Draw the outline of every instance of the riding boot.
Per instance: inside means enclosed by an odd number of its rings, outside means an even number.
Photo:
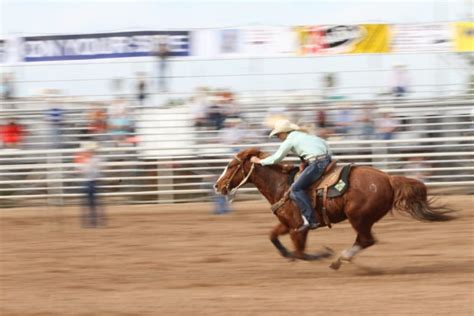
[[[297,230],[295,231],[301,232],[306,230],[309,229],[310,225],[308,221],[303,214],[302,216],[301,214],[301,217],[303,221],[302,225],[299,227],[294,229]]]
[[[311,218],[311,221],[310,221],[303,215],[302,214],[303,223],[301,226],[295,229],[296,231],[300,232],[308,229],[313,230],[319,227],[320,225],[320,224],[316,219],[315,221],[314,216],[309,217]]]

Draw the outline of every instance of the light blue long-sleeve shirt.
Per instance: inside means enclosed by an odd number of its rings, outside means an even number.
[[[294,131],[289,133],[286,139],[282,143],[277,151],[272,155],[266,158],[261,160],[261,165],[270,165],[278,163],[285,158],[290,151],[294,152],[297,155],[305,160],[316,157],[317,156],[331,153],[329,148],[325,141],[319,137],[302,132],[298,131]]]

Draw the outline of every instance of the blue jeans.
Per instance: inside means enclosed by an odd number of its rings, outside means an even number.
[[[105,217],[98,203],[97,196],[97,181],[90,180],[85,182],[84,191],[86,200],[85,203],[85,209],[82,218],[82,225],[85,227],[96,227],[99,225],[105,225]]]
[[[214,200],[214,214],[224,214],[230,212],[230,208],[229,204],[224,196],[220,195],[215,195]]]
[[[322,176],[327,165],[331,162],[331,158],[329,157],[326,159],[310,163],[304,170],[299,177],[293,184],[290,189],[290,197],[295,201],[303,215],[307,219],[309,223],[313,223],[313,215],[312,217],[313,209],[309,196],[306,194],[305,190],[310,186],[318,179]]]

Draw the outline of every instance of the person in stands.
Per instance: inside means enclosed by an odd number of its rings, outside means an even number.
[[[5,148],[19,148],[23,137],[25,133],[23,127],[19,124],[13,118],[9,120],[8,119],[8,123],[0,127],[0,135],[2,143]]]

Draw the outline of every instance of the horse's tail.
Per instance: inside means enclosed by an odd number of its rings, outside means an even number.
[[[455,218],[447,214],[454,211],[444,205],[433,206],[434,199],[427,197],[427,190],[425,184],[418,180],[401,176],[390,176],[390,182],[394,192],[393,210],[394,209],[398,210],[401,214],[406,213],[418,220],[425,221],[447,221]]]

